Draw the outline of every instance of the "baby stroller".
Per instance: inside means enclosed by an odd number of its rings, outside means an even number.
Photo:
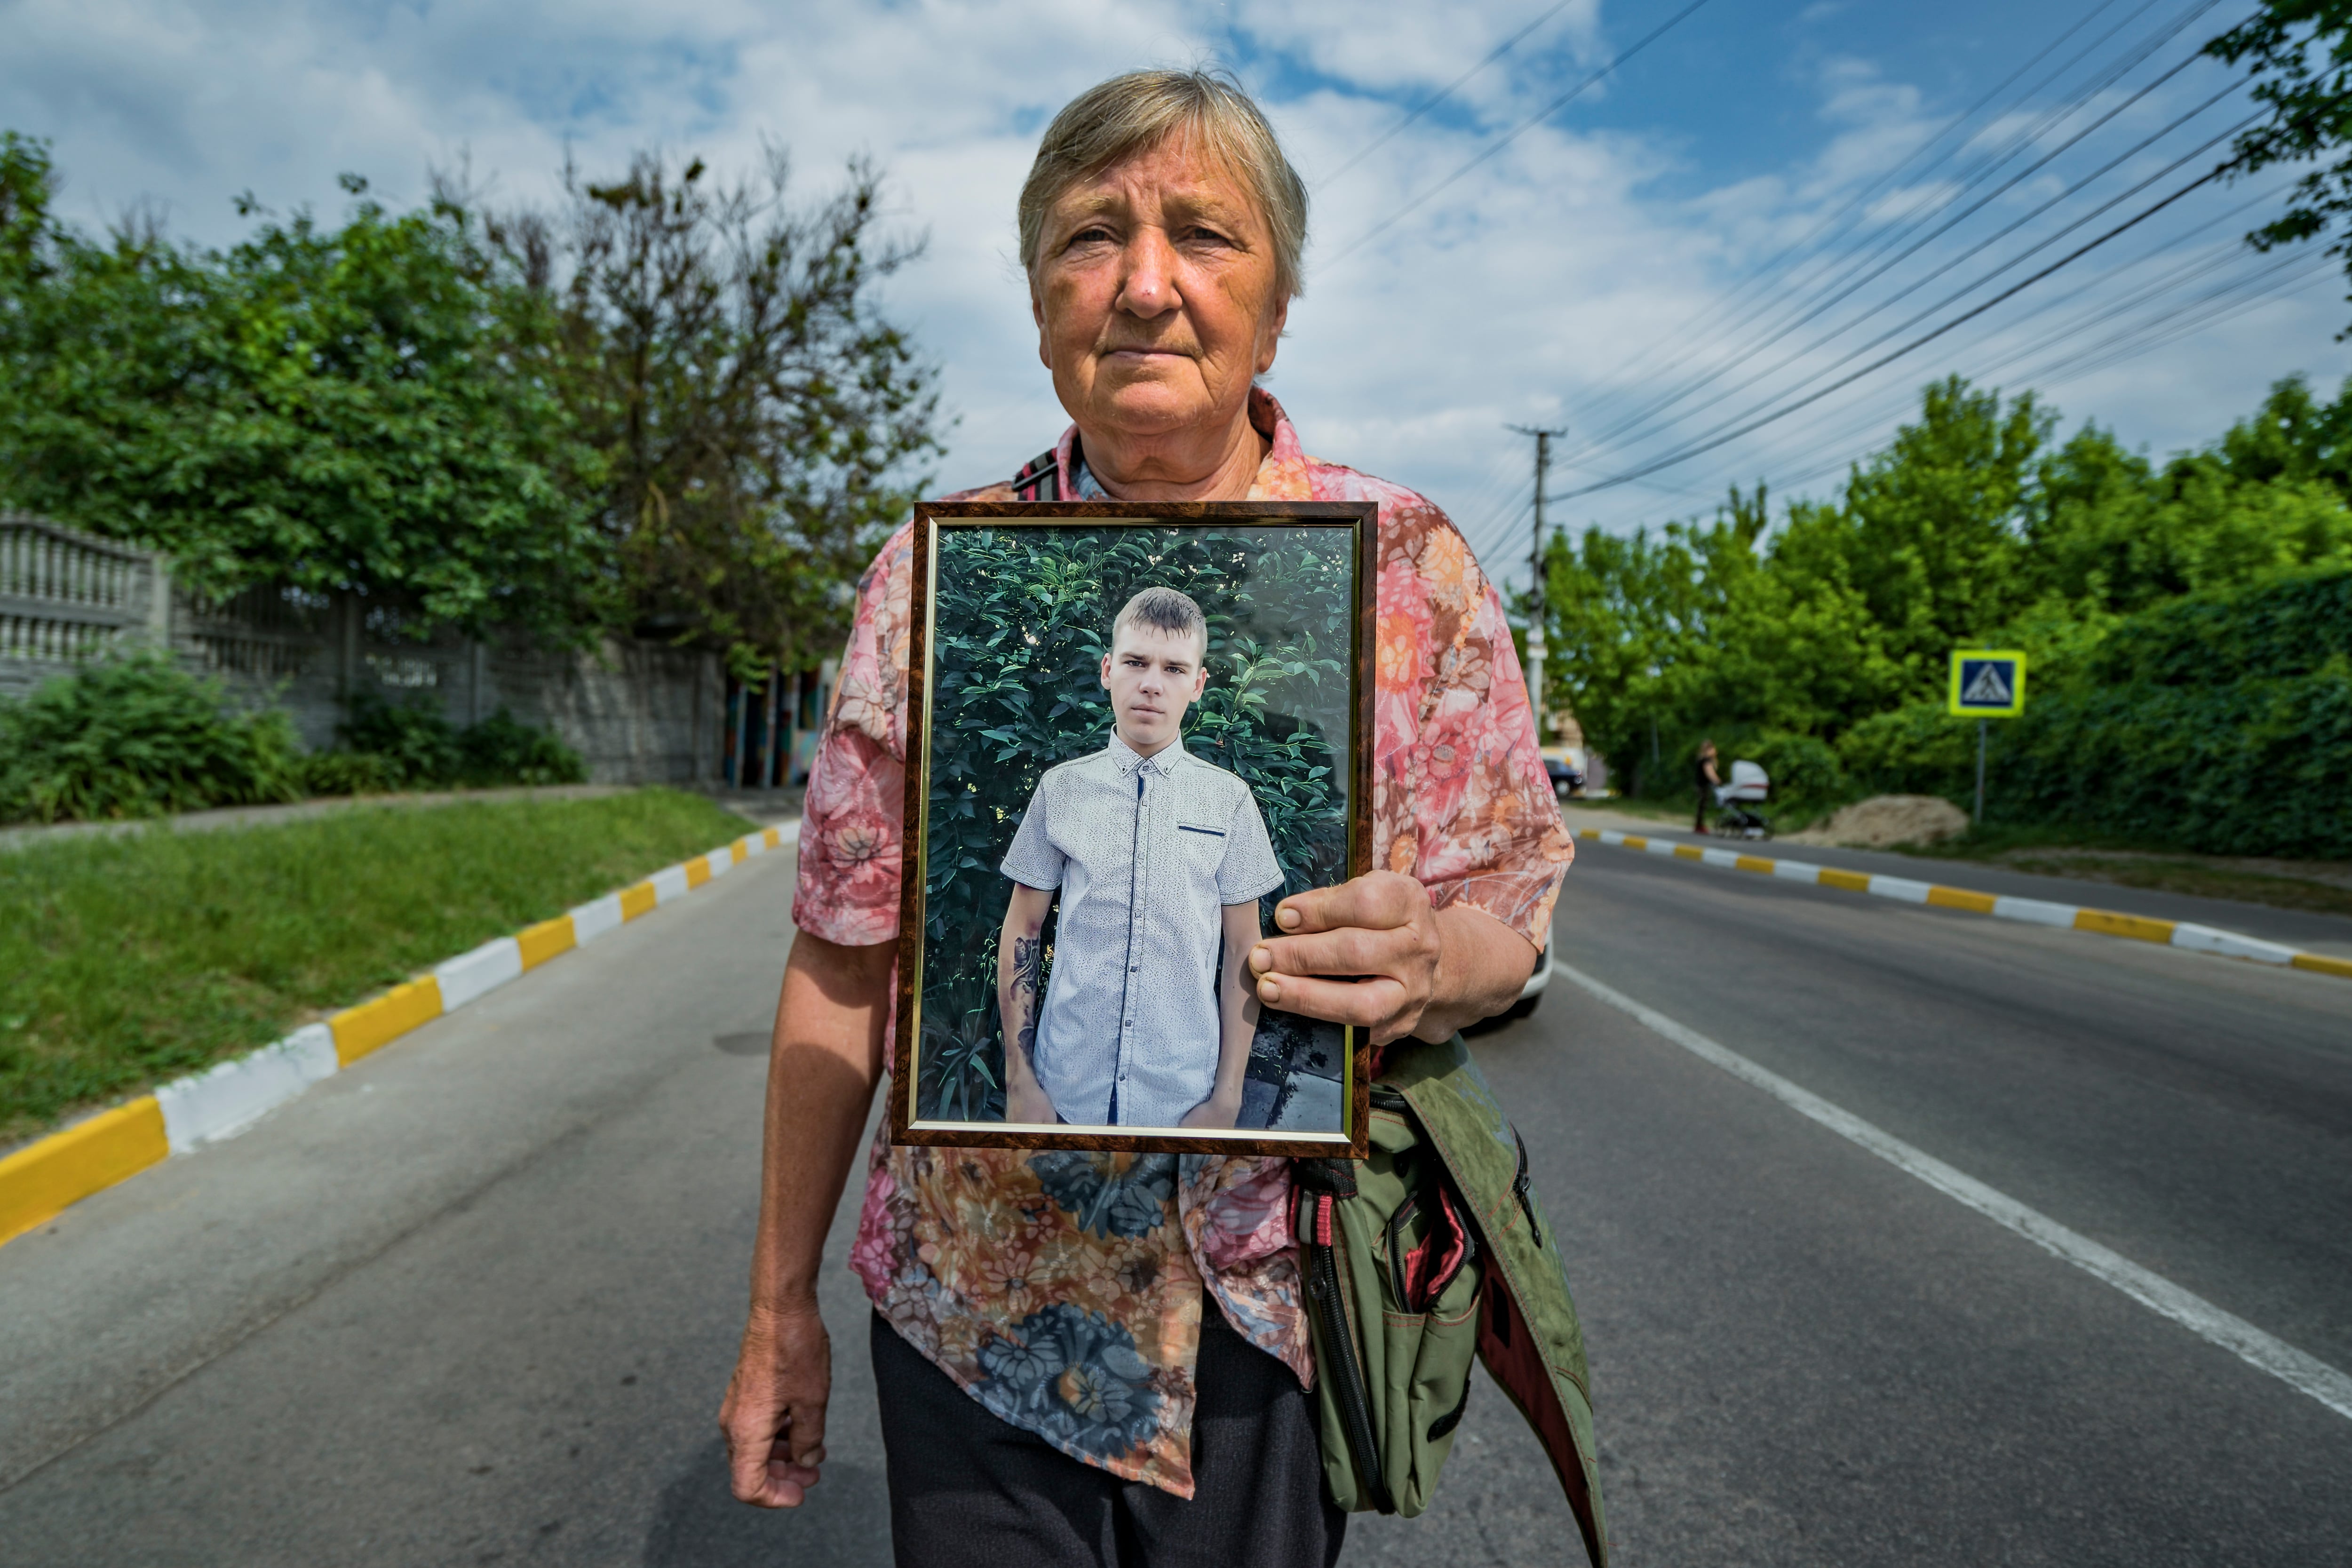
[[[1768,799],[1769,780],[1763,767],[1755,762],[1742,760],[1732,763],[1730,780],[1714,789],[1719,810],[1712,830],[1715,835],[1750,838],[1768,838],[1771,831],[1765,816],[1753,807]]]

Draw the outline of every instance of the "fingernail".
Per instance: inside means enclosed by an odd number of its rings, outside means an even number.
[[[1249,963],[1252,968],[1262,973],[1271,968],[1271,957],[1269,950],[1262,946],[1255,947],[1249,958]]]
[[[1283,907],[1277,910],[1276,921],[1286,929],[1295,928],[1300,923],[1300,912],[1294,908]]]
[[[1278,1002],[1281,996],[1281,988],[1279,983],[1269,978],[1260,983],[1260,994],[1263,1001],[1270,1003]]]

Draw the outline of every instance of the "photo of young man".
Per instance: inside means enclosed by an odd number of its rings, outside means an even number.
[[[1239,776],[1187,753],[1180,737],[1185,712],[1206,689],[1206,620],[1193,599],[1170,587],[1138,592],[1115,618],[1099,679],[1110,695],[1114,730],[1104,750],[1050,768],[1041,778],[1001,870],[1013,883],[999,941],[998,994],[1005,1043],[1006,1121],[1015,1123],[1229,1130],[1236,1125],[1259,1006],[1244,964],[1261,932],[1258,900],[1285,880],[1255,798]],[[1042,930],[1059,893],[1059,915],[1052,974],[1041,999]]]

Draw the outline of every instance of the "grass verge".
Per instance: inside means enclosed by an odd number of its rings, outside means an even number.
[[[292,1028],[458,953],[745,833],[749,824],[702,797],[658,788],[590,800],[476,803],[425,811],[359,808],[310,820],[220,832],[77,838],[0,854],[0,1148],[38,1132],[74,1110],[140,1090],[283,1037]]]

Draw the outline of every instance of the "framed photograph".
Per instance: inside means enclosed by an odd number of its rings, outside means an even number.
[[[1365,503],[929,502],[915,509],[905,855],[891,1123],[895,1142],[919,1144],[1363,1157],[1369,1150],[1367,1032],[1260,1006],[1245,963],[1282,898],[1370,870],[1375,505]]]

